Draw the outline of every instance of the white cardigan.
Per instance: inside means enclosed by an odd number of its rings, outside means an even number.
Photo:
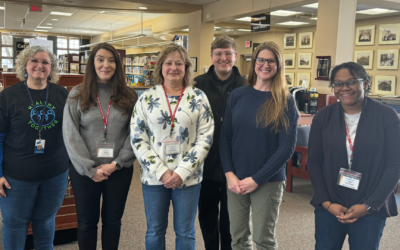
[[[131,120],[131,144],[135,154],[141,166],[140,170],[142,183],[149,185],[163,185],[160,179],[165,172],[169,169],[177,174],[182,178],[183,182],[182,188],[200,183],[203,176],[203,164],[212,144],[214,129],[214,119],[209,102],[203,91],[192,86],[187,87],[184,92],[180,103],[176,112],[175,121],[175,127],[172,134],[172,139],[180,142],[181,154],[166,155],[163,142],[171,140],[170,136],[171,126],[171,117],[163,88],[159,85],[144,92],[139,99],[135,106]],[[168,96],[172,112],[174,112],[178,99],[176,96]]]

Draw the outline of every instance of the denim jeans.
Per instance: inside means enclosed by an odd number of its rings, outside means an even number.
[[[196,237],[195,232],[195,222],[200,191],[201,184],[196,185],[184,188],[178,188],[174,190],[165,188],[163,185],[150,185],[142,184],[146,218],[147,222],[147,228],[145,242],[146,246],[146,250],[161,250],[165,249],[165,236],[168,223],[168,215],[170,204],[170,200],[172,200],[174,216],[174,228],[176,236],[176,250],[195,250]]]
[[[341,250],[347,233],[349,236],[349,244],[351,250],[378,250],[381,237],[385,226],[386,218],[381,218],[371,215],[366,215],[355,222],[350,224],[344,224],[339,222],[337,218],[326,210],[315,209],[315,228],[316,250]]]
[[[32,220],[33,237],[36,250],[52,250],[55,230],[55,216],[63,201],[68,181],[68,170],[65,173],[44,181],[36,182],[30,182],[20,181],[9,177],[5,177],[10,185],[11,189],[4,188],[7,196],[6,198],[0,198],[0,206],[3,220],[2,233],[2,241],[4,250],[23,250],[25,247],[25,241],[29,224]]]

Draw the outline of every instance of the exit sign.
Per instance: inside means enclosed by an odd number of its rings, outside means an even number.
[[[42,5],[30,5],[30,10],[34,12],[42,12]]]

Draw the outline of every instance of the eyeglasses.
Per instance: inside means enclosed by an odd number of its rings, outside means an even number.
[[[37,65],[41,62],[43,66],[44,65],[48,65],[51,63],[49,62],[46,60],[39,61],[41,60],[35,59],[31,59],[30,62],[35,65]]]
[[[224,54],[226,58],[231,58],[233,56],[234,52],[227,52],[223,53],[219,52],[217,53],[213,53],[213,55],[217,58],[221,58],[223,54]]]
[[[365,80],[363,79],[358,79],[352,78],[354,79],[349,79],[348,81],[344,82],[338,81],[334,81],[330,83],[330,87],[334,88],[336,90],[342,89],[345,84],[349,88],[351,88],[357,84],[361,81]]]
[[[266,61],[267,63],[268,61],[268,65],[273,66],[275,66],[277,63],[277,61],[273,59],[258,58],[258,56],[255,61],[256,61],[256,64],[260,65],[264,65]]]

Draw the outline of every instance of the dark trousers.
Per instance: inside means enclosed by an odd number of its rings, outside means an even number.
[[[315,209],[315,226],[316,250],[341,250],[346,236],[348,233],[349,237],[350,250],[378,250],[381,237],[385,226],[386,218],[381,218],[371,215],[367,215],[361,218],[356,222],[348,224],[344,224],[338,221],[336,217],[327,211],[325,210]]]
[[[200,227],[202,232],[206,250],[219,250],[219,240],[221,237],[221,250],[231,250],[231,243],[232,239],[230,233],[230,225],[227,204],[227,186],[226,182],[207,180],[202,180],[199,203],[199,219]]]
[[[133,173],[133,167],[127,168],[123,168],[112,173],[108,180],[100,182],[95,182],[90,178],[86,176],[82,176],[76,172],[75,167],[70,167],[70,176],[76,203],[78,222],[78,244],[80,250],[95,250],[97,243],[97,226],[100,216],[100,205],[101,195],[103,195],[103,200],[101,209],[102,227],[102,249],[107,250],[117,250],[119,243],[121,224],[121,219],[123,214],[128,193],[130,186]]]

